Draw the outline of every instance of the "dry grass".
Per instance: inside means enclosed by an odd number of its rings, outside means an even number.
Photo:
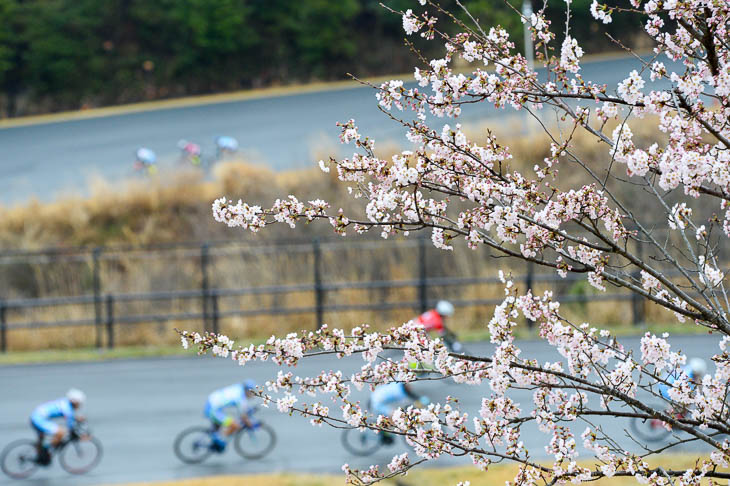
[[[236,288],[312,282],[311,252],[267,254],[247,253],[249,246],[262,246],[283,238],[310,241],[313,236],[331,236],[329,224],[301,225],[294,234],[288,227],[276,226],[255,235],[214,223],[209,212],[212,199],[224,195],[268,206],[278,195],[295,194],[302,199],[320,197],[349,212],[358,212],[361,202],[352,200],[333,172],[325,176],[317,168],[279,173],[238,160],[218,164],[209,178],[196,171],[163,173],[155,179],[128,181],[123,189],[112,190],[106,182],[96,181],[90,198],[68,197],[49,204],[34,203],[0,210],[0,248],[35,248],[82,245],[86,246],[236,239],[240,242],[236,247],[211,257],[213,284],[219,288]],[[150,258],[138,253],[108,253],[100,265],[103,293],[132,293],[159,290],[197,289],[200,285],[199,253],[194,250],[159,253],[165,258]],[[57,296],[90,294],[92,279],[90,259],[82,261],[19,263],[0,265],[0,295],[4,298]],[[417,277],[417,259],[413,246],[398,249],[340,249],[322,253],[325,281],[412,279]],[[453,253],[428,249],[429,276],[494,276],[498,269],[511,269],[516,276],[525,273],[521,262],[488,259],[489,251],[474,252],[459,248]],[[11,350],[84,347],[92,345],[96,338],[91,327],[68,327],[63,329],[13,330],[9,336]],[[221,329],[239,339],[260,339],[272,334],[314,327],[312,314],[277,317],[232,317],[221,320]],[[196,320],[124,326],[117,334],[118,345],[173,344],[178,340],[172,328],[200,329],[201,323]],[[563,305],[564,314],[577,323],[587,320],[599,325],[624,326],[632,319],[630,301]],[[515,158],[506,166],[526,171],[548,155],[549,142],[544,135],[500,137],[510,148]],[[220,301],[221,311],[270,307],[297,307],[314,305],[311,292],[284,295],[227,297]],[[347,327],[369,321],[378,330],[413,317],[409,309],[384,312],[344,312],[325,315],[328,324]],[[389,302],[418,300],[415,288],[383,290],[350,290],[328,295],[329,302]],[[7,312],[10,322],[93,318],[92,306],[69,306],[61,308]],[[598,171],[608,165],[609,153],[607,147],[581,131],[574,139],[574,152]],[[116,310],[118,315],[176,312],[200,312],[200,302],[194,299],[150,305],[129,302]],[[498,284],[432,289],[430,298],[471,299],[495,299],[503,294]],[[489,307],[469,307],[459,311],[458,321],[451,324],[458,333],[477,333],[484,330],[492,312]],[[586,176],[567,160],[562,163],[560,185],[575,186],[586,182]],[[634,126],[635,140],[642,146],[659,137],[649,122]],[[584,283],[565,282],[553,287],[558,293],[586,294],[594,291]],[[520,119],[500,125],[496,135],[522,133]],[[646,314],[649,322],[666,322],[668,314],[650,305]],[[393,144],[381,143],[378,156],[386,158],[399,149]],[[470,135],[476,139],[484,135],[489,125],[469,128]],[[314,155],[314,159],[324,158],[334,150],[325,143]],[[537,284],[535,290],[539,292],[550,287]]]
[[[295,194],[302,199],[318,197],[331,201],[333,206],[354,209],[361,206],[346,195],[345,186],[337,181],[334,171],[327,176],[315,168],[274,173],[264,166],[249,164],[240,159],[218,164],[208,179],[201,172],[180,170],[163,172],[153,180],[139,179],[127,181],[121,186],[100,180],[92,181],[90,198],[66,196],[52,203],[33,202],[24,205],[0,209],[0,247],[26,249],[62,246],[87,245],[139,244],[241,237],[241,232],[213,222],[210,216],[210,202],[222,195],[268,205],[277,197],[288,194]],[[488,130],[498,135],[498,140],[510,148],[513,158],[508,167],[528,172],[549,153],[549,139],[542,133],[520,135],[524,121],[519,117],[467,127],[466,132],[478,142]],[[610,156],[607,146],[596,142],[595,138],[583,131],[574,136],[573,151],[596,169],[606,166]],[[300,237],[304,238],[315,233],[330,234],[329,228],[322,225],[315,229],[300,229],[295,236],[286,229],[271,228],[255,240]],[[652,121],[632,126],[638,145],[646,145],[661,137]],[[564,162],[564,171],[558,183],[573,186],[587,182],[586,175],[568,162]],[[312,152],[312,160],[325,159],[335,151],[335,146],[324,140]],[[378,156],[387,159],[399,150],[398,145],[385,141],[378,145]]]
[[[518,466],[510,465],[493,465],[486,474],[472,467],[417,468],[405,476],[394,480],[385,481],[381,484],[389,486],[454,486],[461,481],[470,481],[472,486],[485,485],[499,485],[513,480]],[[292,474],[283,474],[232,476],[220,476],[205,478],[188,479],[169,482],[141,483],[125,486],[341,486],[345,484],[343,475],[326,475]],[[697,457],[688,455],[671,455],[667,454],[654,461],[650,461],[652,467],[662,467],[674,469],[688,468],[694,466]],[[638,484],[635,479],[628,477],[603,478],[592,483],[607,486],[632,486]],[[591,463],[583,463],[590,467]],[[710,483],[706,480],[703,484]]]

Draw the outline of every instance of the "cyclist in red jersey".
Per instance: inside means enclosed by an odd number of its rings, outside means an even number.
[[[449,350],[455,352],[460,352],[462,349],[461,343],[458,342],[454,333],[447,329],[444,323],[444,318],[454,315],[454,305],[447,301],[443,300],[438,302],[436,308],[428,311],[422,314],[417,318],[417,322],[422,325],[426,331],[438,333]]]

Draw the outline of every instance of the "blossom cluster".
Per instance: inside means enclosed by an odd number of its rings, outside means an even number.
[[[573,327],[559,315],[559,305],[548,292],[540,297],[519,294],[513,285],[501,307],[512,311],[497,313],[490,328],[496,349],[490,357],[451,354],[439,340],[429,339],[421,325],[411,320],[385,333],[371,332],[366,325],[348,332],[323,326],[320,330],[289,334],[283,339],[272,336],[265,344],[234,348],[232,341],[223,335],[181,332],[183,343],[197,345],[200,350],[233,360],[243,366],[252,361],[271,361],[292,366],[311,354],[329,353],[343,360],[359,356],[362,361],[360,369],[348,377],[340,371],[322,371],[318,376],[304,377],[281,371],[259,394],[266,403],[274,403],[280,413],[304,415],[315,426],[330,424],[402,435],[418,459],[415,463],[407,452],[396,455],[388,466],[389,473],[382,473],[375,467],[360,472],[347,466],[346,472],[353,480],[373,482],[394,473],[405,472],[416,463],[452,454],[468,454],[480,468],[487,469],[490,458],[512,458],[530,466],[519,474],[532,474],[542,470],[540,465],[531,463],[522,437],[522,425],[532,420],[547,437],[545,452],[555,460],[549,471],[553,477],[579,482],[603,476],[632,474],[643,482],[652,482],[653,469],[643,460],[638,466],[634,455],[604,442],[602,430],[587,428],[582,437],[584,447],[603,463],[599,472],[575,465],[581,455],[571,425],[595,409],[590,395],[600,398],[602,410],[609,410],[610,402],[619,401],[648,417],[659,416],[673,426],[689,432],[710,428],[721,430],[729,415],[724,405],[726,384],[730,374],[730,361],[718,356],[716,373],[704,377],[699,391],[684,378],[677,379],[668,390],[674,402],[693,409],[690,417],[675,417],[647,406],[634,398],[647,377],[657,384],[659,371],[684,364],[687,356],[672,351],[666,339],[647,334],[642,340],[640,365],[606,332],[584,325]],[[447,397],[446,403],[432,403],[425,407],[396,408],[391,415],[378,415],[350,397],[354,389],[371,388],[383,383],[418,381],[409,364],[415,360],[430,364],[441,379],[472,385],[487,384],[492,394],[483,398],[478,413],[473,416],[459,408],[458,401]],[[514,337],[511,321],[525,315],[539,322],[540,333],[564,360],[540,365],[523,357]],[[512,386],[534,390],[532,403],[527,407],[515,402],[509,395]],[[706,464],[720,464],[728,458],[725,452]],[[385,350],[400,350],[401,357],[386,357]],[[327,400],[339,405],[340,414],[333,413],[335,406],[326,404]],[[303,403],[310,398],[319,398],[317,402]]]

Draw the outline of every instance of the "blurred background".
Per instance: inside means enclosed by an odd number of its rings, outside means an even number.
[[[416,59],[405,44],[401,18],[381,6],[379,0],[163,0],[151,2],[142,0],[0,0],[0,116],[9,117],[191,95],[323,80],[347,79],[347,73],[365,76],[412,72]],[[571,33],[588,53],[619,50],[604,33],[619,37],[629,47],[648,47],[637,17],[616,15],[612,24],[600,25],[589,15],[590,0],[573,0]],[[502,1],[476,0],[464,2],[473,16],[488,26],[500,24],[510,32],[520,51],[523,47],[522,24],[512,8]],[[555,45],[560,46],[565,16],[565,1],[547,0],[547,16],[558,34]],[[442,55],[442,43],[409,38],[429,58]],[[460,20],[469,21],[454,0],[440,1],[444,9],[454,12]],[[400,12],[415,6],[410,0],[391,0],[383,3]],[[524,7],[519,1],[511,3],[518,11]],[[543,1],[534,2],[533,9],[541,8]]]
[[[409,0],[391,0],[383,8],[377,0],[158,0],[0,0],[0,155],[0,348],[4,351],[174,345],[176,327],[224,331],[237,338],[262,339],[271,334],[327,323],[346,327],[368,322],[382,329],[431,307],[440,298],[449,298],[460,308],[456,331],[483,336],[493,306],[501,297],[496,264],[487,251],[440,252],[417,240],[384,242],[373,234],[346,240],[332,236],[328,225],[305,225],[294,231],[276,226],[254,236],[213,222],[210,203],[221,195],[267,206],[280,196],[295,194],[301,199],[322,198],[356,215],[363,204],[349,197],[334,173],[322,174],[315,161],[348,154],[337,142],[336,122],[355,118],[363,134],[378,139],[377,154],[386,159],[404,147],[403,130],[378,111],[373,89],[348,79],[350,74],[377,82],[402,73],[407,81],[415,65],[444,54],[443,42],[411,37],[405,42],[399,11],[421,6]],[[589,54],[581,72],[586,80],[616,84],[638,62],[621,52],[612,35],[639,52],[649,47],[637,16],[616,14],[611,25],[598,24],[589,14],[590,0],[573,0],[571,33]],[[661,320],[625,294],[597,296],[584,282],[560,279],[523,265],[509,268],[520,282],[536,290],[555,288],[578,319],[599,315],[603,323],[628,327]],[[547,155],[548,140],[528,127],[522,114],[508,116],[483,103],[465,107],[460,119],[470,137],[478,141],[489,131],[500,135],[513,152],[513,167],[527,170]],[[505,25],[520,52],[533,47],[524,34],[519,14],[542,8],[543,2],[474,0],[464,5],[483,26]],[[442,19],[441,27],[452,33],[473,22],[456,1],[445,0],[440,5],[457,16],[454,22],[432,8]],[[587,138],[576,137],[576,151],[599,162],[610,157]],[[552,25],[563,26],[566,13],[564,0],[547,0],[545,10]],[[636,128],[637,142],[658,136],[649,128]],[[216,145],[221,136],[235,139],[237,146],[227,151]],[[143,148],[157,157],[149,165],[134,154]],[[467,63],[455,61],[455,69],[469,69]],[[579,175],[563,181],[580,184]]]
[[[412,37],[405,43],[401,17],[371,0],[0,0],[0,444],[28,434],[27,415],[34,406],[77,385],[89,394],[89,419],[109,450],[100,468],[82,480],[70,477],[58,468],[43,471],[36,485],[99,484],[222,474],[281,471],[338,472],[343,461],[362,466],[337,447],[340,433],[325,429],[322,441],[311,442],[309,424],[264,412],[265,420],[277,426],[281,445],[264,461],[244,462],[228,456],[204,467],[183,466],[171,453],[172,438],[186,425],[201,421],[201,406],[211,390],[250,375],[262,383],[276,372],[265,365],[239,369],[224,361],[160,357],[182,354],[176,329],[223,331],[240,343],[259,342],[273,335],[329,324],[344,328],[366,322],[381,330],[405,321],[448,298],[457,308],[448,326],[478,352],[487,352],[486,324],[504,293],[496,271],[511,271],[517,284],[540,292],[551,289],[562,299],[567,317],[612,327],[617,334],[637,334],[648,327],[669,330],[667,316],[622,292],[597,293],[582,280],[562,279],[526,265],[494,259],[488,250],[469,251],[457,242],[454,253],[435,250],[426,239],[381,240],[377,235],[334,237],[328,225],[303,225],[295,231],[276,226],[254,235],[213,222],[210,203],[220,195],[268,206],[278,197],[323,198],[353,214],[362,209],[335,177],[316,168],[318,160],[348,154],[338,143],[336,122],[355,118],[363,134],[377,139],[377,156],[387,159],[404,147],[403,130],[378,111],[374,90],[351,80],[349,74],[379,83],[393,76],[408,77],[421,62],[411,48],[429,59],[443,56],[443,43]],[[591,0],[572,0],[572,34],[589,55],[581,72],[585,79],[614,86],[640,63],[625,54],[606,34],[641,52],[651,47],[636,16],[616,14],[611,25],[598,24],[588,13]],[[470,106],[460,119],[470,137],[479,142],[491,130],[513,151],[512,168],[528,169],[548,155],[549,140],[529,129],[522,114],[506,114],[486,106]],[[544,2],[463,1],[483,26],[503,24],[520,52],[529,50],[518,13],[542,8]],[[575,152],[601,164],[611,156],[588,137],[575,138]],[[546,0],[546,13],[562,43],[565,0]],[[649,123],[635,128],[635,143],[646,144],[658,136]],[[471,22],[454,0],[439,2],[460,21]],[[421,7],[413,0],[384,0],[393,11]],[[312,374],[334,365],[318,359],[298,371]],[[455,391],[436,385],[421,391],[437,398]],[[535,337],[531,323],[523,322],[517,332],[520,337]],[[237,148],[221,151],[220,136],[236,139]],[[394,450],[385,450],[371,460],[389,462]],[[154,161],[140,161],[140,148],[154,153]],[[479,408],[478,392],[462,403]],[[552,359],[544,348],[535,349],[539,360]],[[569,175],[563,184],[581,184],[579,175]],[[440,25],[454,33],[461,28],[448,21]],[[59,361],[93,361],[60,365]],[[353,371],[358,362],[342,364]]]

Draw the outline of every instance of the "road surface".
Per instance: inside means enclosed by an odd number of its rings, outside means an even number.
[[[276,367],[269,363],[252,363],[243,368],[226,359],[191,356],[183,358],[155,359],[69,364],[8,366],[0,367],[0,449],[14,439],[32,436],[27,417],[36,404],[63,394],[70,385],[83,389],[88,395],[86,414],[95,433],[105,445],[105,456],[97,469],[85,476],[71,477],[57,465],[38,471],[31,479],[20,482],[10,480],[0,473],[0,485],[20,484],[38,486],[100,485],[139,481],[149,481],[222,474],[240,474],[283,471],[322,473],[338,473],[343,462],[362,467],[374,463],[387,464],[394,454],[406,450],[402,441],[365,459],[349,457],[340,445],[340,432],[327,427],[314,428],[303,418],[283,415],[274,410],[265,410],[259,415],[276,429],[279,443],[270,455],[260,461],[243,461],[231,450],[198,466],[183,465],[172,453],[172,443],[177,433],[188,425],[203,424],[202,409],[207,394],[214,389],[248,377],[262,383],[276,374]],[[417,391],[438,400],[450,394],[459,397],[466,412],[478,411],[482,395],[489,394],[487,384],[477,387],[456,385],[451,382],[427,382],[414,385]],[[339,361],[329,356],[303,360],[294,372],[302,376],[314,375],[323,369],[342,369],[349,374],[363,363],[360,357]],[[689,355],[707,358],[716,351],[718,339],[710,336],[672,337],[673,349],[681,349]],[[521,342],[524,356],[535,357],[540,362],[559,359],[543,341]],[[544,456],[545,436],[529,426],[524,435],[526,445],[534,457]],[[597,422],[615,429],[629,426],[626,421],[605,419]],[[527,408],[531,400],[530,392],[515,392],[514,397]],[[471,342],[467,347],[470,352],[486,352],[491,345]],[[623,341],[629,348],[638,349],[639,338],[630,338]],[[437,461],[436,466],[460,462],[453,459]],[[586,425],[580,422],[576,428],[579,435]],[[355,398],[366,399],[366,393],[359,393]]]
[[[305,167],[316,162],[314,152],[324,147],[324,154],[346,153],[344,148],[338,149],[336,122],[355,118],[363,133],[380,141],[402,141],[402,131],[379,111],[372,88],[359,87],[355,88],[174,108],[160,109],[88,119],[51,123],[44,123],[0,129],[0,205],[21,203],[33,197],[43,200],[50,200],[62,194],[86,193],[91,179],[100,176],[109,181],[118,181],[133,176],[132,165],[135,150],[141,146],[149,147],[157,153],[162,164],[172,164],[178,155],[176,144],[180,138],[201,143],[205,154],[212,154],[214,137],[223,134],[237,137],[248,160],[268,165],[276,170]],[[584,63],[581,72],[585,79],[609,84],[611,91],[633,69],[640,69],[640,63],[632,58],[614,58]],[[486,103],[465,107],[462,123],[478,121],[495,115],[497,111]],[[647,81],[646,90],[656,86],[644,76]],[[499,113],[514,113],[508,109]]]

